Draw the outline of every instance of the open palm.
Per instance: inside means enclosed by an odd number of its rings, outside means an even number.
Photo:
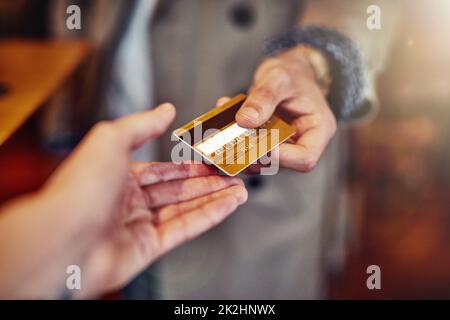
[[[89,287],[105,292],[120,287],[161,255],[182,243],[195,237],[219,223],[246,200],[247,194],[241,180],[237,178],[228,178],[215,175],[213,170],[203,164],[143,163],[132,164],[132,166],[120,206],[110,227],[103,238],[93,250],[87,260],[84,268],[87,287],[85,293],[89,291]]]

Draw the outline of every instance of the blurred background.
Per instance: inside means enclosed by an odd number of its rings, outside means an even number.
[[[401,21],[384,72],[378,80],[378,92],[381,108],[380,112],[375,120],[366,125],[351,129],[352,143],[352,156],[349,166],[355,237],[350,248],[345,269],[333,278],[331,296],[335,298],[450,298],[450,84],[450,1],[409,1],[403,5]],[[372,264],[380,265],[382,273],[382,290],[367,290],[365,283],[367,276],[365,267]]]
[[[378,92],[381,109],[376,119],[368,123],[345,129],[349,131],[351,138],[351,155],[348,166],[352,214],[350,218],[351,230],[344,268],[329,274],[329,297],[335,299],[353,298],[360,299],[399,298],[450,298],[450,41],[450,0],[423,0],[403,2],[402,14],[384,72],[378,80]],[[32,113],[26,122],[0,146],[0,202],[37,189],[64,157],[65,152],[55,152],[55,145],[49,146],[42,128],[50,104],[36,110],[26,110],[25,114]],[[86,51],[85,44],[76,44],[73,57],[66,57],[55,50],[55,57],[49,61],[35,61],[39,65],[66,59],[65,64],[56,73],[62,79],[70,72],[75,72]],[[366,267],[372,264],[379,265],[382,271],[382,290],[366,290]],[[26,27],[17,31],[19,35],[39,37],[45,33],[30,16]],[[0,79],[0,102],[9,89]],[[0,12],[7,9],[9,1],[0,1]],[[0,47],[0,55],[14,55],[7,49]],[[72,138],[68,136],[63,145],[70,144]],[[46,10],[41,6],[37,5],[35,10]],[[5,115],[0,107],[0,119]],[[49,82],[48,90],[55,88]]]

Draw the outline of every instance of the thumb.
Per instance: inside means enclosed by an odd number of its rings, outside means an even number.
[[[247,128],[255,128],[264,124],[271,117],[278,105],[285,98],[285,86],[284,82],[286,77],[279,75],[279,73],[271,72],[261,80],[254,84],[241,108],[236,115],[236,122],[241,126]]]
[[[127,148],[132,150],[140,147],[149,140],[158,136],[165,132],[174,119],[176,114],[175,107],[169,103],[165,103],[151,110],[138,113],[125,117],[119,119],[115,121],[120,133],[125,140]]]

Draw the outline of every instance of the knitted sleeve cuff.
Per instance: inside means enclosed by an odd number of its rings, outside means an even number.
[[[365,101],[367,89],[367,72],[361,52],[358,46],[354,41],[344,34],[336,30],[325,27],[310,26],[302,29],[298,28],[287,33],[267,41],[264,46],[263,51],[265,55],[273,55],[300,44],[306,44],[322,52],[329,62],[332,81],[331,87],[327,97],[327,99],[335,115],[338,120],[345,120],[353,118],[355,114],[361,113],[361,108],[367,107]]]

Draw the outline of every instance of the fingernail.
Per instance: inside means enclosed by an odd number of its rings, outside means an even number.
[[[259,113],[253,108],[247,107],[249,108],[244,108],[239,111],[238,115],[247,119],[251,121],[251,122],[255,122],[257,121],[259,117]]]

